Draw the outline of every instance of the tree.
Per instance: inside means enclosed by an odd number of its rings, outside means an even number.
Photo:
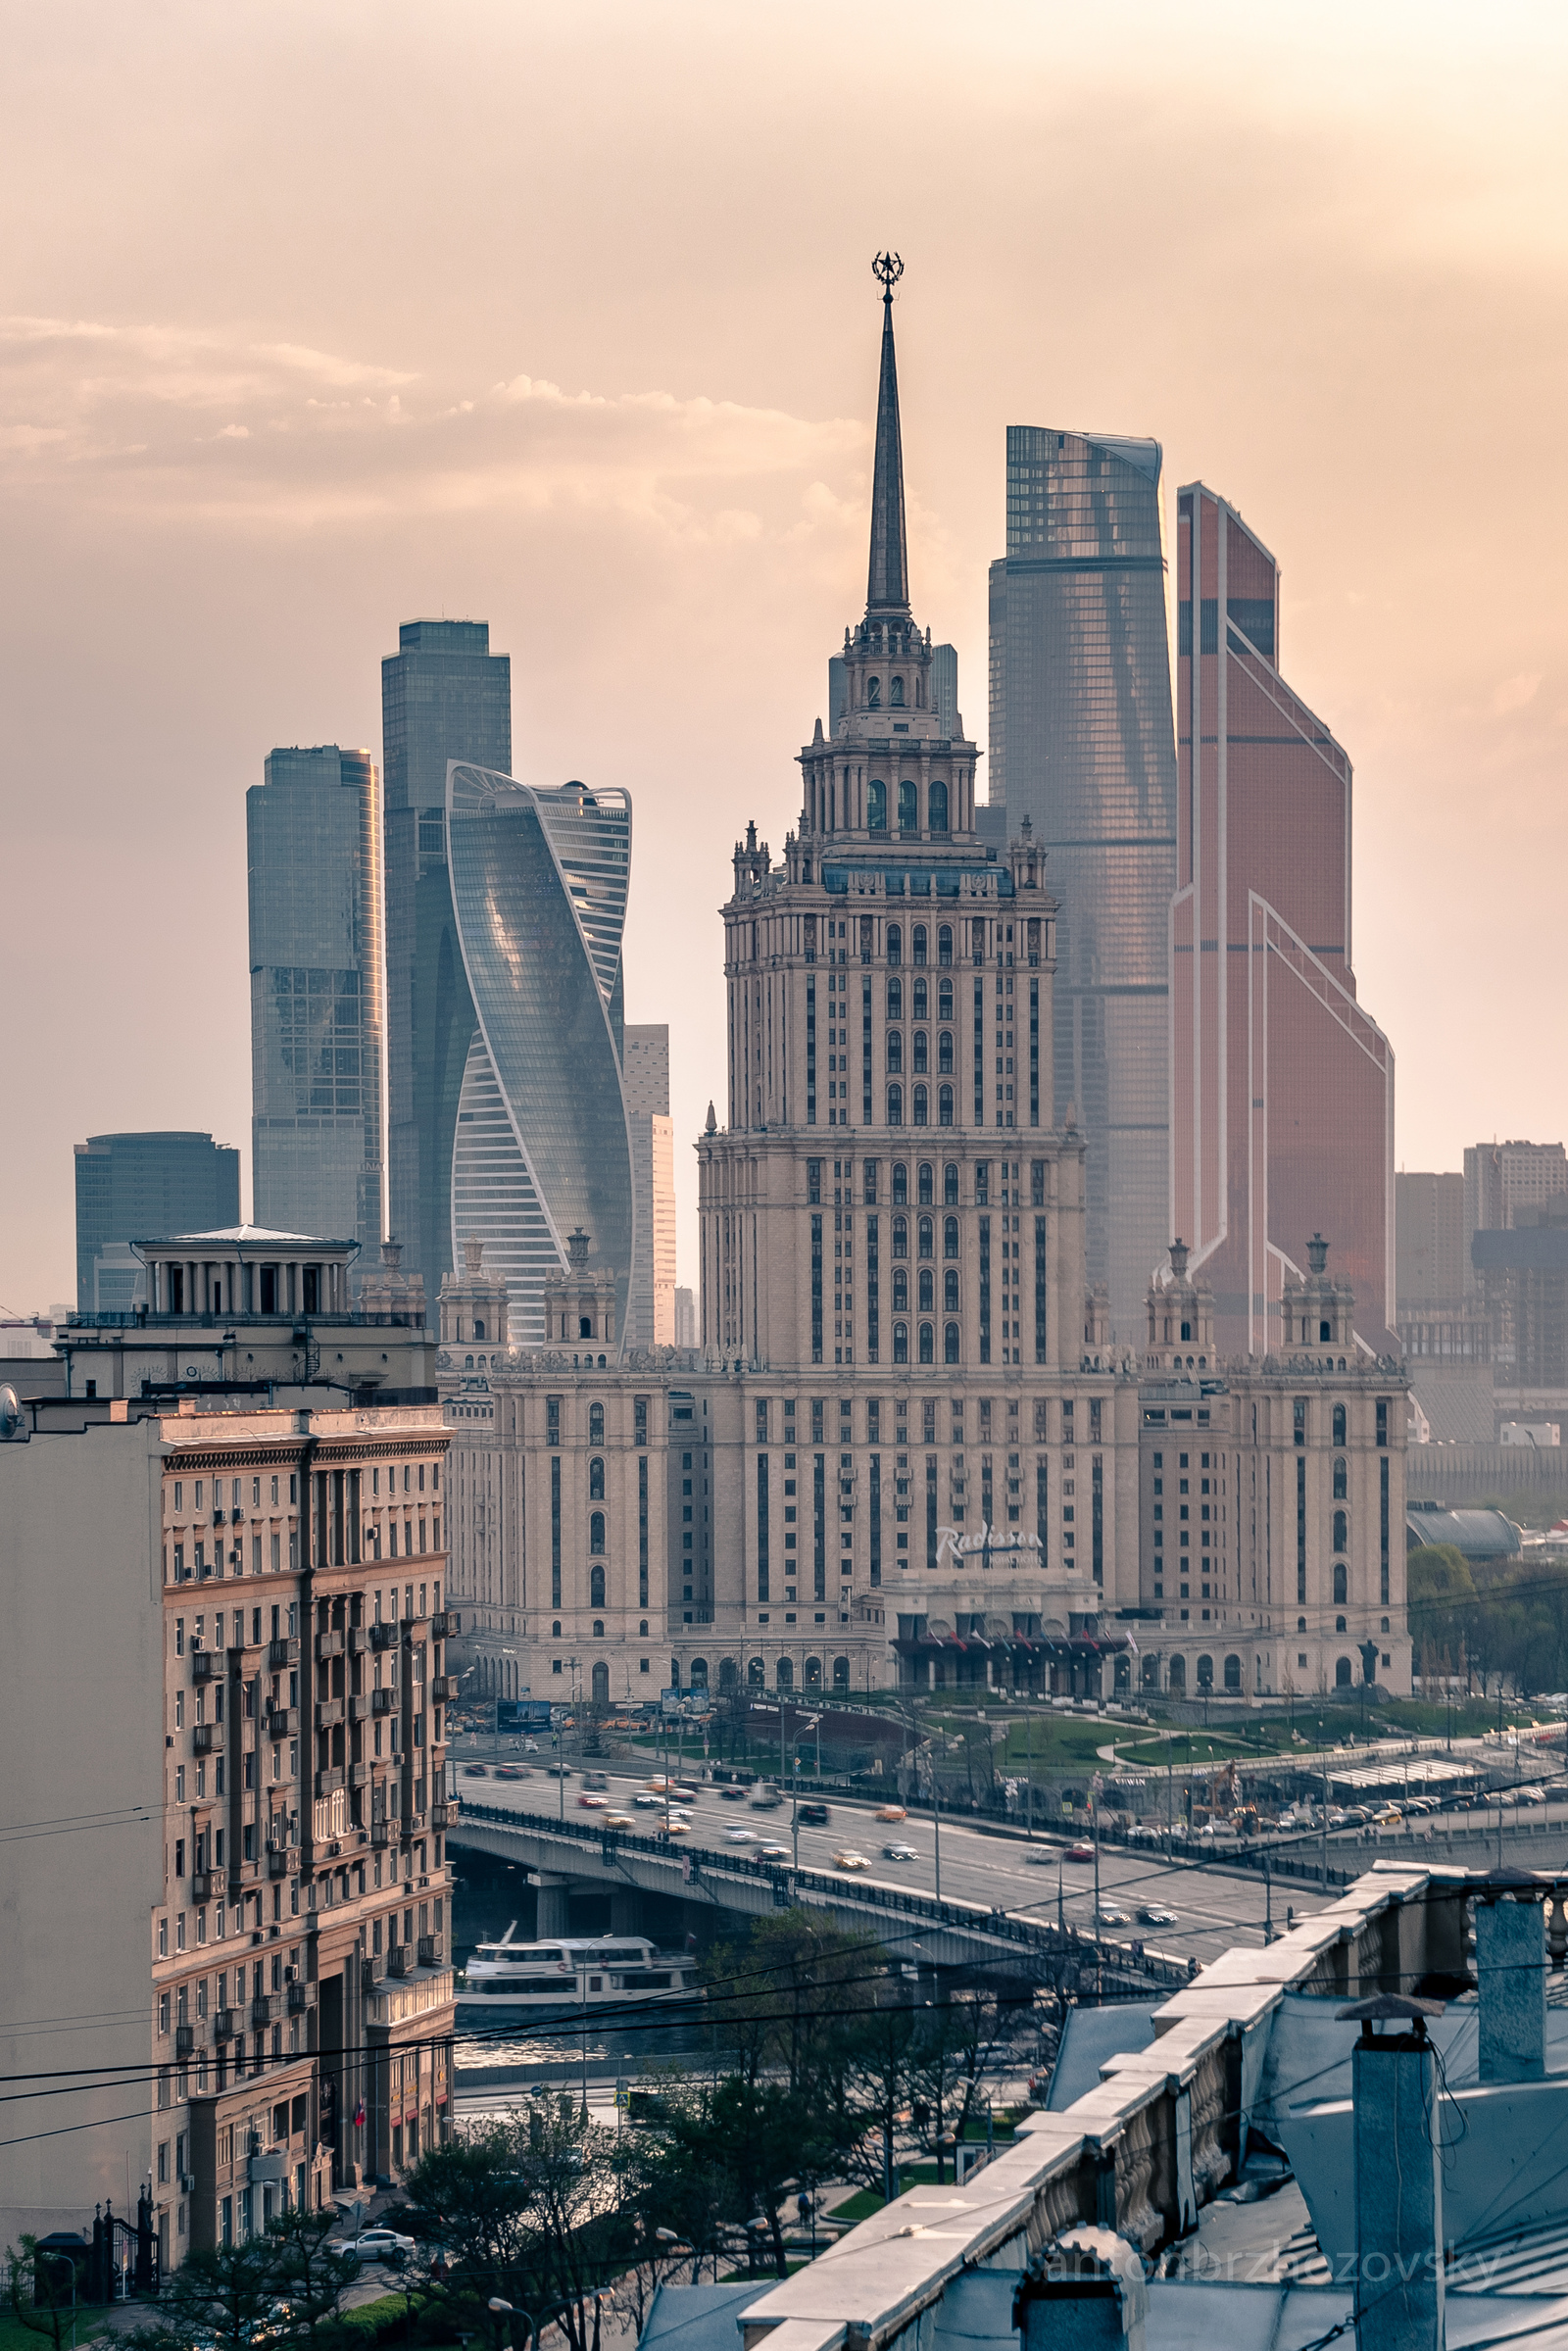
[[[14,2316],[25,2329],[48,2339],[60,2351],[74,2321],[75,2302],[75,2269],[71,2254],[41,2249],[36,2234],[23,2233],[20,2252],[8,2247],[11,2303]],[[24,2293],[24,2280],[31,2290]]]
[[[127,2339],[140,2351],[186,2351],[197,2341],[216,2347],[216,2351],[249,2351],[259,2333],[275,2326],[274,2307],[279,2298],[276,2277],[277,2247],[270,2237],[263,2235],[238,2244],[192,2252],[164,2284],[156,2318],[133,2331]]]
[[[361,2261],[330,2246],[327,2239],[339,2217],[338,2212],[292,2207],[267,2224],[266,2240],[271,2256],[270,2275],[273,2294],[286,2316],[273,2315],[273,2339],[317,2351],[341,2344],[345,2335],[340,2312],[343,2293],[359,2275]]]

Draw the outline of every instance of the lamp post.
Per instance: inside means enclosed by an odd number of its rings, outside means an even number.
[[[536,2330],[533,2317],[526,2309],[499,2296],[491,2296],[488,2302],[488,2310],[495,2315],[520,2316],[526,2321],[527,2330],[524,2340],[526,2344],[533,2344]]]

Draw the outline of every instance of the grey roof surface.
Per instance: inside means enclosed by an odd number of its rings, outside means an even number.
[[[1047,2098],[1047,2111],[1059,2113],[1101,2082],[1101,2066],[1111,2056],[1146,2049],[1154,2038],[1153,2018],[1158,2002],[1113,2002],[1098,2008],[1074,2007],[1068,2014]]]
[[[1483,1509],[1435,1509],[1411,1506],[1406,1513],[1407,1540],[1419,1545],[1450,1544],[1468,1558],[1507,1557],[1522,1552],[1519,1529],[1499,1511]]]
[[[747,2279],[719,2284],[680,2285],[661,2283],[654,2296],[640,2339],[640,2351],[738,2351],[740,2312],[766,2289],[767,2280]]]

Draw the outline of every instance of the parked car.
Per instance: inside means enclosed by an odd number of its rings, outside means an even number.
[[[341,2242],[334,2240],[331,2249],[340,2254],[352,2255],[365,2262],[378,2262],[396,2266],[416,2251],[416,2239],[386,2228],[372,2228]]]
[[[831,1817],[830,1807],[824,1802],[814,1801],[800,1803],[798,1818],[803,1825],[827,1825]]]
[[[910,1844],[898,1842],[891,1842],[884,1845],[882,1849],[883,1857],[895,1861],[904,1862],[912,1861],[918,1858],[917,1849]]]

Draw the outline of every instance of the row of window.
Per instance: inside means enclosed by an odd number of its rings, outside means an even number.
[[[1000,1170],[1000,1187],[996,1193],[996,1204],[1010,1206],[1023,1205],[1020,1162],[980,1160],[972,1163],[975,1205],[993,1205],[993,1168]],[[860,1162],[861,1200],[866,1206],[878,1205],[883,1161],[869,1157]],[[855,1203],[854,1159],[833,1162],[835,1204]],[[921,1160],[915,1167],[915,1205],[936,1204],[936,1164]],[[890,1163],[891,1200],[895,1207],[909,1204],[909,1166],[897,1159]],[[808,1205],[824,1205],[824,1161],[815,1157],[807,1160]],[[959,1166],[954,1161],[942,1164],[942,1205],[959,1205]],[[1045,1206],[1047,1198],[1047,1161],[1030,1161],[1030,1205]]]

